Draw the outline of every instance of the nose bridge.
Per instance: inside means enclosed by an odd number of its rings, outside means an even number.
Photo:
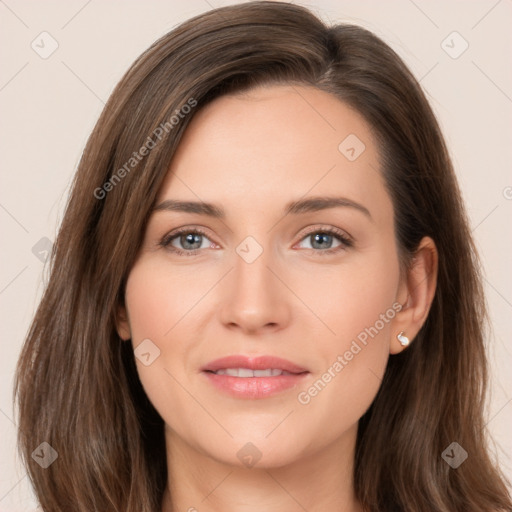
[[[269,279],[271,274],[269,267],[272,263],[269,256],[270,250],[267,248],[259,253],[258,249],[250,242],[243,241],[238,247],[236,251],[237,255],[234,259],[234,269],[235,293],[241,298],[249,299],[253,301],[266,295],[272,295],[272,285]]]
[[[283,285],[270,269],[276,266],[271,255],[275,252],[269,247],[265,247],[253,237],[249,236],[236,247],[233,259],[233,270],[230,274],[225,292],[221,309],[221,319],[223,323],[231,325],[235,324],[244,330],[256,330],[263,328],[282,326],[287,320],[289,315],[288,306],[283,290]]]

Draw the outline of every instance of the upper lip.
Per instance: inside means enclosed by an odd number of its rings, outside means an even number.
[[[210,371],[214,372],[221,369],[236,368],[245,368],[254,370],[277,369],[297,374],[309,371],[289,361],[276,356],[260,356],[254,357],[242,355],[231,355],[212,361],[200,369],[203,371]]]

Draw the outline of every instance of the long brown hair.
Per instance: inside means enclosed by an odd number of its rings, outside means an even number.
[[[23,347],[16,374],[15,394],[19,407],[19,447],[38,498],[45,511],[86,512],[107,510],[121,512],[159,511],[167,478],[163,421],[149,401],[138,378],[131,343],[122,343],[116,331],[116,312],[123,303],[125,282],[141,243],[149,214],[183,133],[195,112],[215,97],[267,83],[305,84],[327,91],[357,110],[374,130],[379,145],[382,172],[394,206],[396,240],[405,265],[423,236],[433,237],[440,255],[437,288],[429,316],[413,344],[403,353],[391,357],[377,397],[359,422],[354,476],[356,495],[368,511],[475,512],[512,510],[506,479],[489,455],[484,417],[487,377],[485,346],[486,313],[479,264],[454,172],[438,124],[420,86],[394,51],[375,35],[357,26],[342,24],[328,27],[305,8],[281,2],[254,2],[216,9],[191,19],[159,39],[136,60],[112,93],[85,147],[51,259],[50,278]],[[450,468],[441,453],[455,441],[470,455],[457,469]],[[43,442],[47,442],[59,456],[45,469],[30,454]]]

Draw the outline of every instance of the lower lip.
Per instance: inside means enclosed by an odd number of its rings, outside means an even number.
[[[271,377],[236,377],[225,375],[218,375],[212,372],[204,371],[202,373],[208,378],[210,382],[220,390],[230,395],[238,398],[255,399],[265,398],[276,394],[296,386],[304,379],[309,372],[291,375],[283,375]]]

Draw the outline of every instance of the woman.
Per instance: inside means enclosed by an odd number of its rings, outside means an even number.
[[[83,154],[53,254],[50,280],[23,349],[17,371],[16,391],[19,404],[19,446],[44,511],[253,511],[483,511],[512,510],[507,482],[489,456],[483,415],[487,373],[484,345],[485,310],[477,258],[457,183],[439,127],[420,87],[398,56],[380,39],[360,27],[345,25],[328,27],[304,8],[280,2],[255,2],[213,10],[188,21],[154,43],[131,67],[110,97]]]

